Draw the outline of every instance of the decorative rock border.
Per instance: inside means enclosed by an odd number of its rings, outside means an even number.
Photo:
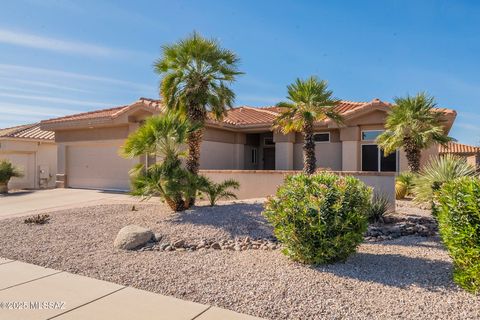
[[[372,242],[395,239],[404,236],[416,236],[427,237],[436,235],[438,231],[437,223],[433,219],[424,217],[417,217],[397,218],[394,217],[390,218],[386,218],[384,223],[370,225],[365,235],[365,240]]]
[[[191,243],[187,243],[185,240],[181,239],[173,241],[164,241],[157,236],[156,237],[157,242],[150,242],[145,246],[139,249],[138,251],[185,251],[217,250],[243,251],[248,250],[275,250],[281,247],[277,240],[273,238],[269,239],[251,239],[250,237],[231,239],[215,240],[203,239],[197,242]]]

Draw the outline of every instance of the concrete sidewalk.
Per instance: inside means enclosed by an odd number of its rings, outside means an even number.
[[[89,319],[142,320],[146,319],[169,320],[261,320],[260,318],[250,316],[219,308],[182,300],[86,277],[16,261],[0,258],[0,319],[36,319],[80,320]]]

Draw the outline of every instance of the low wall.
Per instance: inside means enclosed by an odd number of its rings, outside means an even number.
[[[240,188],[236,193],[239,199],[261,198],[276,194],[276,190],[283,182],[286,175],[299,173],[300,171],[264,170],[200,170],[200,173],[210,178],[215,182],[220,182],[229,179],[236,179],[240,184]],[[362,181],[367,185],[373,187],[375,194],[381,194],[389,198],[391,205],[395,206],[395,173],[377,172],[338,171],[333,173],[341,175],[350,175],[355,177]]]

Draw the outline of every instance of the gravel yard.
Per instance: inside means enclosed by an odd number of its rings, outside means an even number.
[[[137,211],[131,211],[132,204],[100,205],[51,213],[51,221],[44,225],[25,225],[22,217],[0,221],[0,257],[14,259],[114,282],[202,303],[214,305],[270,319],[452,319],[480,319],[480,299],[457,288],[451,280],[451,261],[436,237],[402,237],[389,241],[372,242],[361,245],[358,252],[345,263],[314,268],[291,262],[277,250],[258,250],[234,251],[213,249],[192,251],[121,251],[113,248],[113,241],[119,229],[131,223],[150,228],[170,241],[181,239],[192,241],[241,237],[270,238],[273,232],[260,214],[263,206],[259,203],[228,203],[213,208],[201,207],[180,214],[171,214],[165,206],[148,203],[136,204]]]

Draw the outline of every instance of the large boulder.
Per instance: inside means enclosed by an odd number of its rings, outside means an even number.
[[[119,232],[114,242],[114,247],[119,249],[132,250],[139,247],[144,245],[148,242],[154,237],[154,233],[150,230],[136,225],[129,225],[122,228]]]

